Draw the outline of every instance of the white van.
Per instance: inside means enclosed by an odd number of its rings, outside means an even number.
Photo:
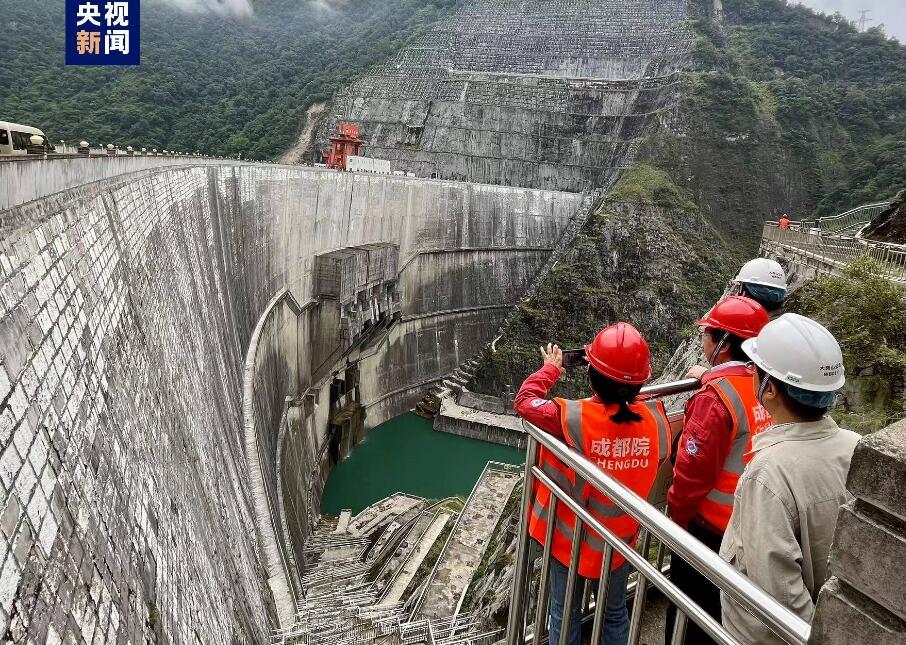
[[[45,151],[53,151],[54,147],[50,143],[44,133],[39,129],[32,127],[4,121],[0,121],[0,155],[26,155],[28,146],[30,145],[30,137],[34,135],[38,135],[44,138],[45,146]]]

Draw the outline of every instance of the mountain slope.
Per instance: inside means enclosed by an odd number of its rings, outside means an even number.
[[[754,252],[761,221],[787,211],[794,217],[831,214],[894,195],[906,173],[906,47],[873,29],[861,34],[843,18],[820,16],[802,6],[789,6],[781,0],[725,0],[722,20],[710,17],[711,0],[694,0],[700,17],[695,22],[697,72],[686,76],[687,101],[676,118],[679,125],[649,149],[654,164],[670,171],[677,183],[694,191],[705,214],[721,230],[744,235]]]
[[[481,369],[472,387],[499,396],[507,385],[516,386],[540,364],[537,347],[551,341],[578,348],[606,324],[621,319],[635,323],[650,341],[657,375],[674,349],[719,295],[740,264],[757,254],[762,222],[787,211],[795,218],[830,213],[895,195],[906,175],[906,47],[876,31],[860,33],[849,23],[776,0],[724,0],[725,16],[715,21],[710,0],[695,0],[695,71],[682,74],[682,100],[641,147],[637,162],[623,177],[606,205],[583,229],[566,260],[554,270],[539,293],[520,309],[521,314],[497,345],[498,352]],[[588,391],[581,373],[561,385],[558,394],[572,395]]]
[[[273,0],[258,0],[253,17],[184,12],[159,2],[142,2],[142,65],[130,68],[64,67],[64,1],[60,0],[12,0],[4,4],[5,31],[0,43],[0,76],[6,80],[0,98],[0,118],[41,126],[53,140],[88,140],[94,144],[117,144],[234,155],[241,152],[245,158],[273,158],[293,142],[305,113],[312,104],[325,101],[377,61],[387,57],[454,6],[456,0],[365,0],[356,3]]]

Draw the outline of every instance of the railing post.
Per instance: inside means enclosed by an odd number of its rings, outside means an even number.
[[[569,633],[572,626],[572,612],[576,587],[579,578],[578,573],[580,550],[584,535],[584,523],[580,517],[576,515],[573,531],[573,538],[566,590],[563,605],[563,613],[560,626],[559,645],[569,645]],[[557,521],[552,516],[548,521]],[[581,631],[581,617],[579,627]]]
[[[514,579],[510,597],[510,611],[506,637],[506,645],[520,645],[524,643],[525,629],[526,594],[528,572],[529,550],[529,538],[527,520],[533,497],[533,476],[532,471],[537,459],[538,447],[534,438],[529,434],[527,442],[525,472],[523,483],[523,493],[516,554]]]
[[[629,645],[637,645],[640,634],[642,614],[644,610],[648,581],[639,570],[637,581],[632,614],[630,622]],[[651,533],[647,530],[643,529],[641,544],[641,554],[647,559],[650,546]]]
[[[549,595],[548,590],[549,584],[551,552],[555,520],[558,510],[558,500],[555,495],[551,495],[548,516],[547,528],[541,563],[541,573],[533,632],[533,643],[539,643],[545,628],[548,611]]]

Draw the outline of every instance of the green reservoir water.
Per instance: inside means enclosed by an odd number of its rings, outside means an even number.
[[[350,456],[336,466],[330,475],[323,494],[322,513],[338,515],[342,509],[349,508],[355,515],[368,506],[396,492],[405,492],[431,499],[436,499],[469,494],[487,462],[496,461],[513,464],[524,464],[524,451],[508,447],[434,431],[432,421],[413,414],[406,414],[388,421],[370,432],[364,441],[354,448]]]

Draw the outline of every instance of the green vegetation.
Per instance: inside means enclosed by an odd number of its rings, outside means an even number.
[[[670,128],[658,128],[647,137],[633,166],[627,169],[602,208],[584,227],[567,256],[553,270],[497,346],[498,352],[479,373],[474,387],[498,395],[507,384],[515,387],[540,364],[538,345],[552,341],[571,348],[587,343],[602,326],[620,319],[635,323],[650,342],[656,375],[688,332],[691,323],[718,298],[728,279],[739,266],[757,253],[763,221],[788,211],[794,218],[828,214],[892,196],[906,175],[906,48],[875,30],[862,34],[840,17],[827,18],[780,0],[724,0],[726,19],[718,23],[706,17],[693,21],[696,70],[680,76],[684,96]],[[560,381],[557,395],[584,395],[588,390],[581,370]],[[703,16],[710,15],[711,0],[693,0]]]
[[[725,25],[706,19],[697,21],[696,53],[701,71],[692,78],[693,100],[696,109],[711,122],[715,131],[729,136],[774,131],[781,145],[793,152],[791,161],[798,167],[807,200],[801,206],[824,216],[891,195],[906,173],[906,47],[874,28],[862,33],[840,15],[821,18],[808,9],[779,0],[725,0]]]
[[[890,198],[906,174],[906,47],[873,29],[861,34],[842,17],[826,17],[780,0],[724,0],[725,17],[719,22],[710,19],[711,0],[692,0],[702,17],[693,21],[695,70],[680,76],[685,97],[674,120],[677,126],[654,133],[642,148],[640,161],[668,173],[674,183],[689,193],[704,217],[731,243],[729,251],[735,262],[750,258],[756,251],[763,221],[787,212],[795,219],[837,213],[862,204]]]
[[[694,211],[698,209],[687,192],[677,186],[666,172],[645,163],[638,163],[626,170],[617,184],[608,196],[608,201],[638,204],[643,204],[690,211]]]
[[[258,0],[252,18],[183,12],[160,2],[142,2],[141,67],[64,67],[64,0],[18,0],[4,4],[4,31],[0,69],[5,89],[0,95],[0,118],[40,126],[53,141],[87,139],[93,144],[115,144],[231,155],[262,159],[273,158],[293,142],[308,106],[329,100],[334,93],[433,24],[454,6],[457,0],[366,0],[354,3],[336,3],[333,11],[308,0]]]
[[[786,309],[807,315],[826,325],[839,341],[843,352],[847,378],[844,405],[834,413],[844,427],[863,432],[875,431],[902,417],[906,411],[906,396],[904,378],[906,371],[906,303],[900,290],[888,281],[875,275],[880,267],[874,260],[862,259],[851,264],[842,277],[825,277],[808,283],[793,296]]]
[[[655,374],[659,374],[680,342],[687,336],[689,323],[706,311],[719,296],[730,275],[731,262],[725,253],[719,235],[694,209],[666,208],[648,203],[685,203],[681,193],[661,172],[633,169],[612,195],[593,213],[565,256],[544,279],[536,295],[526,304],[520,305],[517,317],[497,345],[497,351],[476,375],[475,390],[498,396],[509,386],[518,387],[522,380],[541,366],[538,346],[554,341],[565,348],[580,348],[590,341],[603,326],[621,320],[630,321],[642,331],[651,346]],[[587,396],[588,386],[584,370],[569,371],[558,385],[557,396]],[[614,201],[618,196],[628,202]]]

